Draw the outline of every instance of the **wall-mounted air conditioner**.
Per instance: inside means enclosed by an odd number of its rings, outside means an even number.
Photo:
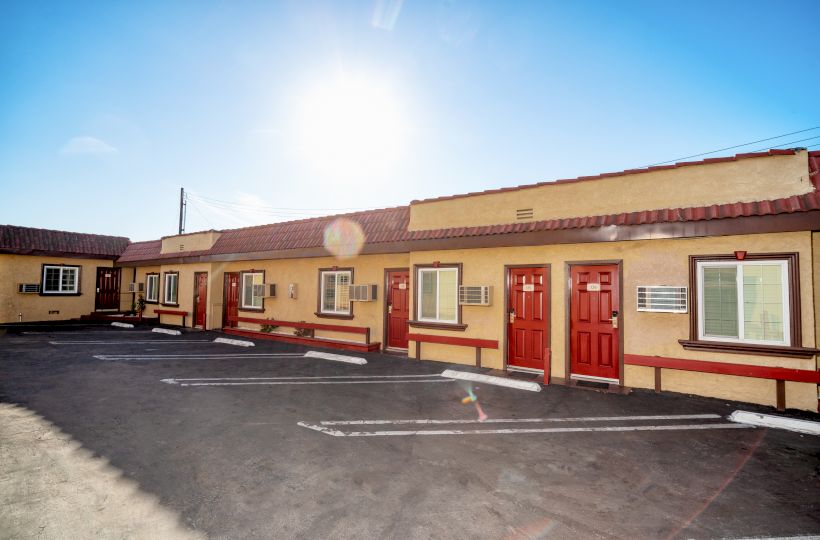
[[[366,285],[349,285],[349,301],[358,301],[365,302],[377,300],[377,285],[373,284]]]
[[[465,286],[463,285],[459,287],[459,305],[491,306],[492,294],[492,286]]]
[[[264,296],[267,297],[276,297],[276,284],[265,284],[264,286],[265,292]]]
[[[144,283],[129,283],[128,286],[128,292],[131,293],[135,293],[139,292],[140,293],[144,292]]]
[[[18,286],[18,293],[27,294],[32,294],[39,293],[41,285],[39,284],[31,284],[20,283]]]
[[[637,286],[637,310],[647,312],[688,313],[688,288],[685,286]]]

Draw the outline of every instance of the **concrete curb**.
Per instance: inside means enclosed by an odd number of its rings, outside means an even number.
[[[256,344],[250,341],[240,340],[228,338],[220,338],[215,338],[214,343],[220,343],[239,346],[246,347],[252,347]]]
[[[448,369],[440,374],[442,377],[456,379],[465,380],[487,384],[500,386],[536,392],[541,392],[541,385],[531,381],[522,381],[505,378],[474,373],[457,371]]]
[[[363,358],[316,351],[309,351],[303,356],[310,358],[317,358],[348,363],[360,365],[364,365],[367,364],[367,360]]]
[[[129,323],[116,322],[112,322],[110,326],[125,328],[134,328],[134,325]]]
[[[820,422],[815,422],[778,416],[737,410],[733,412],[728,419],[733,422],[763,427],[782,429],[811,435],[820,436]]]
[[[153,328],[151,332],[160,333],[171,335],[181,335],[181,331],[177,330],[168,329],[162,328]]]

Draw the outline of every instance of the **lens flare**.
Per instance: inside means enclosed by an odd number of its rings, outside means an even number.
[[[465,388],[468,394],[466,397],[461,400],[462,404],[467,404],[472,403],[475,405],[478,416],[478,420],[482,422],[488,419],[488,415],[484,412],[479,403],[477,396],[474,391],[471,385],[470,385]]]
[[[355,257],[361,252],[365,241],[365,234],[362,228],[357,222],[344,218],[338,218],[325,227],[324,232],[324,247],[332,254],[340,259],[345,259]]]

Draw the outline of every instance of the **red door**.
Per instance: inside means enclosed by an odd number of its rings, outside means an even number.
[[[235,321],[231,321],[230,318],[238,316],[239,288],[239,273],[225,273],[224,292],[223,327],[234,327],[239,324]]]
[[[194,278],[195,283],[194,298],[194,327],[206,328],[207,291],[207,280],[208,276],[207,272],[196,272]]]
[[[97,272],[95,306],[95,310],[120,310],[120,268],[112,268],[98,267]]]
[[[548,329],[549,269],[544,267],[509,268],[507,313],[508,319],[508,354],[507,363],[509,367],[544,370],[545,350],[550,346]]]
[[[409,270],[401,270],[397,271],[389,271],[387,278],[387,348],[408,349],[407,335],[408,331],[409,307]]]
[[[617,265],[585,265],[571,267],[570,342],[571,375],[577,378],[603,378],[615,383],[620,380],[619,335],[618,321],[621,319],[619,301],[619,274]]]

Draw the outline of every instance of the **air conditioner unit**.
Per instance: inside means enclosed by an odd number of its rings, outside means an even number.
[[[135,293],[139,292],[140,293],[144,292],[144,283],[129,283],[128,286],[128,292],[131,293]]]
[[[459,305],[491,306],[492,294],[492,286],[459,286]]]
[[[377,285],[373,284],[366,285],[349,285],[349,301],[360,301],[365,302],[377,300]]]
[[[264,287],[265,294],[263,295],[266,297],[276,297],[276,284],[265,284]]]
[[[18,286],[18,292],[25,294],[31,294],[40,293],[40,289],[41,285],[39,284],[31,284],[19,283]]]

